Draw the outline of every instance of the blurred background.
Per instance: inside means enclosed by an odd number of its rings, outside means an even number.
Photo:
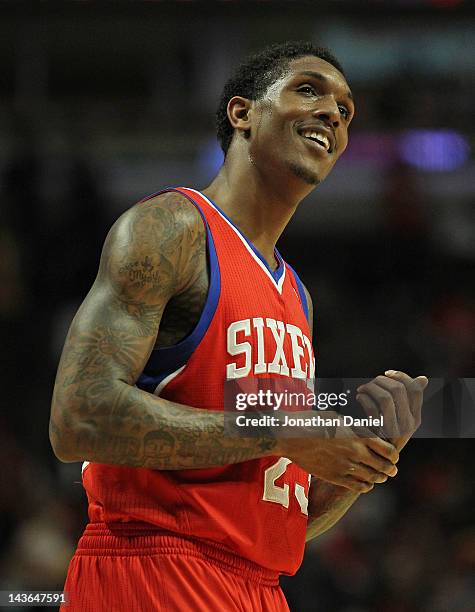
[[[328,179],[301,206],[278,248],[307,284],[315,302],[315,346],[319,376],[373,376],[389,368],[435,377],[473,377],[475,334],[474,283],[475,243],[474,74],[475,4],[469,0],[315,0],[311,2],[120,2],[4,3],[0,4],[0,304],[2,409],[0,416],[0,589],[60,589],[77,540],[87,519],[79,464],[59,464],[50,450],[48,439],[49,404],[55,372],[68,324],[95,276],[102,242],[111,223],[127,208],[146,195],[171,184],[205,188],[223,160],[214,136],[214,113],[221,87],[235,64],[247,53],[271,42],[304,38],[331,48],[343,64],[356,99],[357,113],[350,132],[350,146]],[[292,612],[467,612],[475,609],[475,544],[472,439],[413,440],[401,456],[399,477],[362,498],[340,524],[308,546],[304,563],[297,576],[282,581]]]

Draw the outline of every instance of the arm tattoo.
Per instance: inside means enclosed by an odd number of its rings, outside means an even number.
[[[53,398],[50,425],[51,442],[58,455],[68,461],[88,460],[114,464],[166,469],[200,468],[239,462],[271,454],[278,442],[274,439],[237,439],[224,436],[224,415],[218,411],[199,410],[173,403],[142,391],[134,386],[157,339],[165,345],[173,344],[189,333],[200,316],[208,289],[208,273],[206,259],[206,233],[199,213],[182,195],[168,193],[131,208],[113,227],[106,240],[96,281],[74,319],[68,334],[58,370]]]

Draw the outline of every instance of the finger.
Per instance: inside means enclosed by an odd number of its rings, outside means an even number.
[[[424,390],[428,384],[428,379],[424,376],[415,378],[412,393],[411,405],[411,409],[416,423],[416,429],[420,426],[421,422],[421,411],[423,403],[423,398]]]
[[[367,448],[365,453],[360,459],[360,463],[364,466],[380,474],[393,477],[397,474],[398,470],[396,466],[392,461],[385,459],[371,450],[372,449]]]
[[[345,475],[328,475],[324,477],[320,474],[315,474],[316,477],[332,484],[339,486],[344,487],[354,492],[360,493],[364,493],[370,491],[374,487],[373,483],[364,482],[356,478],[349,474]]]
[[[382,483],[388,479],[388,475],[380,472],[376,470],[362,464],[354,465],[354,470],[349,475],[362,481],[363,482],[371,484]]]
[[[350,476],[347,476],[341,480],[341,485],[350,490],[357,493],[366,493],[370,491],[374,488],[374,483],[370,483],[361,481]]]
[[[419,385],[422,391],[424,391],[428,385],[429,383],[429,379],[425,376],[419,376],[414,379]]]
[[[408,434],[412,434],[415,428],[415,420],[411,410],[411,404],[405,384],[398,380],[385,376],[378,376],[372,381],[376,384],[390,393],[393,399],[395,407],[395,413],[398,429],[396,435],[400,436]],[[388,437],[395,437],[391,430]]]
[[[396,415],[396,408],[392,397],[390,393],[372,381],[368,383],[364,384],[357,388],[358,394],[365,393],[376,403],[378,411],[384,418],[383,420],[386,434],[390,437],[395,437],[399,433]]]
[[[386,459],[392,463],[392,464],[396,464],[399,459],[399,454],[397,450],[394,445],[390,443],[379,438],[367,438],[365,441],[366,446],[378,455]],[[363,461],[366,463],[368,461]]]
[[[356,396],[356,400],[362,405],[364,409],[366,414],[374,418],[380,418],[381,414],[376,403],[370,396],[365,393],[358,393]]]
[[[407,435],[400,438],[395,438],[390,440],[395,446],[397,448],[398,452],[400,452],[408,442],[411,439],[412,435]]]
[[[410,387],[414,380],[418,381],[419,386],[423,391],[427,386],[429,381],[426,376],[420,376],[414,379],[402,371],[388,370],[385,371],[385,375],[398,380],[404,383],[406,387]]]
[[[396,379],[381,375],[376,377],[373,381],[376,384],[391,393],[392,396],[395,401],[396,405],[402,405],[403,403],[408,401],[408,397],[406,385],[403,382]]]
[[[363,408],[366,414],[374,419],[381,419],[381,414],[376,404],[372,398],[368,395],[364,393],[356,394],[356,399],[360,404]],[[373,427],[375,433],[381,436],[381,427]],[[359,437],[368,437],[361,434],[359,430],[363,428],[354,428]],[[384,419],[383,422],[384,425]]]
[[[385,372],[386,376],[393,378],[401,382],[405,385],[410,403],[411,412],[416,422],[416,428],[420,425],[421,417],[421,411],[423,399],[423,392],[429,383],[428,378],[424,376],[420,376],[414,379],[403,372],[399,371],[389,370]]]

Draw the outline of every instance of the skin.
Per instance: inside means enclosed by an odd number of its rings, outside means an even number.
[[[309,537],[313,537],[338,520],[359,495],[396,473],[397,445],[376,437],[360,438],[349,428],[337,427],[329,439],[228,438],[224,433],[223,414],[174,403],[144,392],[134,386],[156,342],[163,346],[174,345],[195,327],[206,299],[208,283],[204,225],[198,212],[183,196],[169,192],[130,209],[114,224],[105,242],[97,278],[71,324],[58,370],[51,409],[50,438],[55,453],[62,461],[87,461],[165,470],[208,467],[230,464],[267,456],[286,456],[319,479],[318,486],[312,486],[309,502]],[[349,124],[355,111],[345,78],[327,62],[311,56],[291,61],[288,69],[259,102],[237,97],[230,99],[227,114],[235,132],[225,163],[217,176],[204,192],[217,202],[267,259],[271,267],[275,267],[274,246],[300,201],[326,177],[347,145]],[[333,142],[332,152],[322,152],[299,133],[310,125],[324,128]],[[408,391],[403,399],[398,385],[393,404],[404,418],[404,437],[408,435],[408,413],[416,424],[417,410]],[[361,394],[380,406],[373,387],[368,387]],[[385,378],[403,385],[415,384],[394,376]],[[319,528],[313,519],[324,516]],[[395,386],[385,390],[393,398]],[[392,409],[385,397],[385,411]]]
[[[206,297],[208,278],[205,250],[205,232],[199,213],[182,197],[171,193],[131,209],[118,220],[109,233],[104,246],[97,278],[75,317],[68,333],[58,370],[53,397],[50,422],[50,439],[56,455],[63,461],[89,460],[104,463],[161,469],[199,468],[238,462],[268,454],[277,441],[262,439],[238,443],[224,436],[222,414],[179,405],[140,391],[134,384],[143,368],[157,339],[164,344],[172,344],[183,338],[196,323]]]
[[[301,201],[315,189],[316,184],[307,182],[295,173],[295,167],[321,181],[327,176],[348,145],[348,129],[354,114],[354,108],[349,87],[341,73],[325,61],[314,57],[304,57],[291,62],[288,71],[270,87],[263,100],[252,101],[236,96],[228,102],[228,116],[235,133],[224,164],[217,176],[204,193],[217,202],[266,258],[270,265],[274,265],[274,247]],[[331,154],[323,153],[297,132],[305,126],[320,126],[325,128],[335,137],[336,145]],[[308,75],[309,71],[324,76],[325,82]],[[343,107],[348,110],[348,118],[342,113]]]
[[[392,432],[395,436],[388,439],[399,453],[420,425],[424,390],[429,382],[424,376],[413,379],[405,373],[392,370],[387,370],[384,376],[378,376],[367,384],[360,386],[356,397],[368,416],[378,417],[383,413],[385,421],[396,425]],[[360,493],[348,487],[336,485],[316,477],[312,477],[309,493],[308,513],[309,517],[306,535],[306,542],[326,532],[342,518],[359,497]],[[351,466],[353,476],[369,484],[366,493],[373,489],[376,483],[386,482],[388,475],[394,477],[397,473],[397,466],[386,476],[380,474],[376,480],[371,481],[368,468],[361,463],[356,463]],[[309,310],[309,325],[313,333],[313,307],[310,293],[305,289]]]

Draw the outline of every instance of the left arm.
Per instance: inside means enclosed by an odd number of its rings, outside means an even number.
[[[339,521],[358,498],[360,494],[343,487],[312,477],[309,492],[308,515],[308,521],[306,533],[306,542],[320,535],[332,527],[335,523]],[[306,287],[304,286],[308,307],[308,320],[310,328],[311,338],[313,335],[313,304],[312,299]]]
[[[413,379],[402,371],[387,370],[384,376],[379,376],[358,388],[357,400],[368,415],[383,416],[389,440],[398,451],[402,450],[421,423],[421,411],[423,400],[423,392],[429,381],[424,375]],[[307,541],[325,532],[341,519],[356,500],[360,494],[343,487],[319,480],[313,477],[309,492],[308,512],[309,516],[306,535]],[[309,313],[309,324],[312,333],[313,309],[311,297],[305,287]],[[387,478],[375,482],[384,482]],[[391,477],[397,473],[396,468]],[[357,470],[361,466],[354,466]]]
[[[322,534],[338,522],[344,515],[358,498],[361,495],[344,487],[332,484],[313,477],[312,478],[309,492],[308,515],[308,521],[306,533],[306,542]]]

